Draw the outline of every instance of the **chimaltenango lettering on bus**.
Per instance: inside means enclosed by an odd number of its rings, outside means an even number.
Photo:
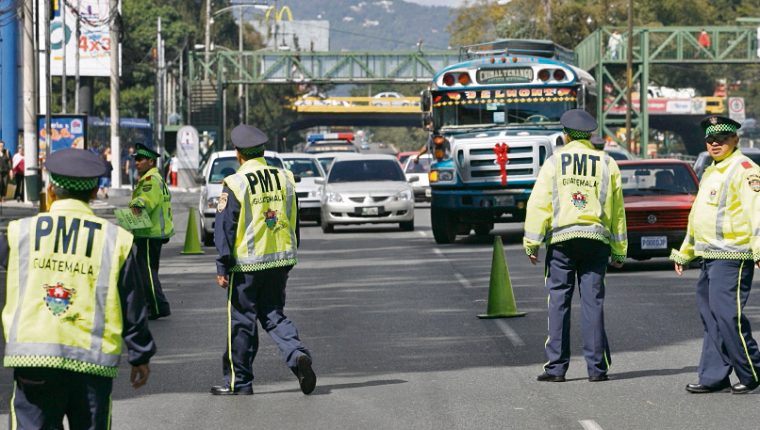
[[[482,69],[478,70],[477,75],[478,82],[502,81],[506,82],[511,81],[533,81],[533,70],[530,68],[501,68],[499,69]]]
[[[62,260],[58,260],[51,258],[33,258],[33,269],[44,269],[59,272],[66,272],[74,274],[79,274],[94,275],[94,270],[92,265],[81,262],[74,262]]]

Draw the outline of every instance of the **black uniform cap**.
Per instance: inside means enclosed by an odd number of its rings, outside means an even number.
[[[47,159],[45,166],[50,173],[50,180],[55,186],[72,191],[84,191],[91,190],[97,187],[98,178],[107,174],[108,170],[105,161],[99,156],[92,152],[82,149],[66,148],[53,152]]]
[[[159,156],[158,152],[155,151],[142,143],[137,143],[136,146],[135,156],[143,156],[152,159],[157,159]]]
[[[595,119],[587,112],[581,109],[573,109],[566,112],[561,116],[560,121],[564,128],[571,130],[590,133],[597,129],[598,125]]]
[[[726,117],[718,116],[709,116],[702,120],[700,124],[705,132],[705,137],[718,134],[734,134],[741,126],[741,124],[734,120]]]

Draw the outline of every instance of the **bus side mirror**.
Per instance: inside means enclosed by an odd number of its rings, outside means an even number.
[[[429,112],[431,108],[432,102],[431,95],[430,91],[426,89],[426,90],[421,91],[420,98],[420,102],[421,110],[424,112]]]

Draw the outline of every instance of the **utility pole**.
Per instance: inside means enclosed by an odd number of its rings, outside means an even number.
[[[110,40],[110,120],[111,141],[112,185],[115,188],[120,188],[122,184],[121,177],[121,159],[120,132],[119,128],[120,124],[119,106],[120,102],[119,59],[120,55],[120,13],[118,9],[118,0],[109,0]]]
[[[626,99],[627,103],[626,112],[626,143],[627,149],[631,152],[633,152],[632,132],[632,114],[633,106],[632,101],[633,79],[632,80],[633,71],[633,0],[628,0],[628,11],[627,32],[628,36],[627,41],[627,55],[626,78]],[[640,88],[640,100],[647,88]]]
[[[156,148],[160,158],[163,156],[162,140],[163,136],[163,111],[164,107],[163,70],[163,55],[162,51],[163,45],[161,23],[161,17],[158,17],[157,24],[157,37],[156,44],[157,48],[156,57],[156,106],[155,110]],[[159,171],[161,166],[159,165]]]
[[[65,0],[60,2],[61,16],[63,28],[62,34],[63,33],[61,45],[62,47],[62,81],[61,79],[62,87],[62,105],[61,112],[66,114],[67,110],[67,85],[66,87],[67,79],[67,55],[66,22],[66,4]]]
[[[44,15],[45,21],[44,27],[45,39],[45,63],[46,89],[45,108],[46,154],[45,159],[47,160],[51,152],[52,141],[51,136],[52,132],[51,127],[51,103],[52,93],[51,60],[51,54],[52,50],[51,43],[50,24],[52,17],[51,2],[45,2],[45,11]]]
[[[81,31],[80,22],[81,0],[77,0],[77,11],[75,15],[77,19],[75,25],[75,42],[76,46],[75,55],[75,91],[74,95],[75,99],[75,113],[80,114],[80,97],[79,93],[80,89],[80,45]]]
[[[204,80],[208,80],[209,75],[209,71],[208,66],[210,59],[210,35],[211,13],[211,4],[212,0],[206,0],[206,11],[205,34],[204,57],[205,66],[204,69]]]
[[[40,188],[40,173],[38,161],[38,142],[36,126],[37,96],[35,77],[35,50],[34,45],[35,39],[33,5],[33,0],[24,0],[23,5],[23,85],[22,91],[23,103],[23,122],[25,177],[26,185],[34,184],[30,186],[25,186],[26,200],[31,201],[38,201]]]
[[[245,108],[243,94],[243,83],[242,85],[243,75],[242,71],[243,67],[243,24],[243,9],[241,6],[239,9],[239,29],[238,40],[239,62],[238,68],[239,72],[239,78],[240,82],[238,85],[238,95],[239,115],[239,119],[238,124],[243,124],[245,121]]]

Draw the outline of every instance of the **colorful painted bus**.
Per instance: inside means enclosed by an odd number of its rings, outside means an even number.
[[[462,47],[459,62],[436,73],[429,89],[422,93],[423,123],[433,122],[428,148],[435,160],[429,175],[432,192],[431,219],[435,240],[439,243],[452,243],[457,235],[488,234],[496,222],[518,222],[524,220],[526,204],[540,167],[556,146],[564,144],[559,119],[568,109],[583,108],[595,115],[597,90],[593,76],[574,66],[574,52],[548,41],[534,40],[501,40],[496,42]],[[507,144],[503,172],[495,151],[496,145]]]

